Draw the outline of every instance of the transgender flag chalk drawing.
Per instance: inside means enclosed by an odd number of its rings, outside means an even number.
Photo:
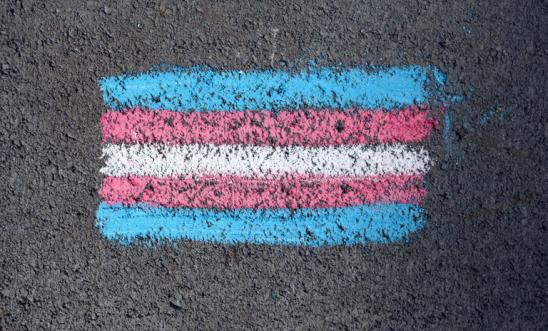
[[[423,180],[432,163],[424,142],[438,124],[430,105],[440,72],[431,68],[409,66],[371,71],[362,69],[318,68],[296,72],[274,71],[215,71],[196,68],[178,68],[168,72],[153,71],[137,75],[125,75],[102,78],[99,84],[107,110],[101,117],[105,166],[100,170],[105,177],[99,192],[102,199],[97,211],[97,226],[105,237],[127,243],[137,238],[152,239],[182,239],[221,243],[285,244],[314,246],[363,244],[369,242],[386,243],[399,240],[425,225],[424,213],[420,205],[425,193]]]

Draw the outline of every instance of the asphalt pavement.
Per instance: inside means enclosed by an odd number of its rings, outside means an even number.
[[[443,1],[426,0],[342,1],[8,1],[0,3],[0,81],[2,117],[0,123],[0,330],[74,329],[217,329],[548,330],[548,243],[547,216],[548,112],[548,2],[535,0]],[[435,66],[447,75],[447,91],[463,98],[448,107],[449,120],[428,143],[436,162],[426,179],[427,196],[423,205],[429,219],[424,229],[397,243],[350,246],[227,245],[188,241],[122,246],[104,238],[95,226],[102,167],[100,117],[105,109],[98,85],[100,77],[141,72],[158,65],[199,66],[220,70],[296,70],[313,64],[317,66]]]

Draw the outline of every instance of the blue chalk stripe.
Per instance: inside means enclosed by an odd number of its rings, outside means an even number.
[[[437,84],[443,75],[436,68],[413,66],[406,66],[368,71],[360,68],[342,69],[325,67],[305,70],[293,73],[285,71],[221,71],[203,70],[199,68],[177,68],[169,72],[151,71],[135,75],[125,75],[106,77],[100,80],[99,84],[106,106],[115,109],[138,106],[143,108],[182,111],[194,110],[199,111],[254,110],[258,109],[267,110],[292,109],[308,107],[317,108],[345,108],[350,107],[391,109],[417,104],[423,104],[429,96],[427,86],[429,81],[427,73],[432,73],[435,77],[432,82]]]
[[[368,242],[386,243],[400,240],[423,227],[425,223],[422,209],[418,206],[410,204],[381,204],[339,208],[302,209],[294,210],[285,209],[263,210],[256,211],[249,209],[218,211],[206,209],[183,209],[157,208],[141,205],[126,207],[119,205],[110,206],[102,202],[97,209],[97,226],[107,239],[116,239],[123,243],[130,243],[137,238],[150,238],[160,240],[168,240],[183,239],[231,244],[240,243],[298,245],[314,246],[327,245],[343,245],[364,244]]]

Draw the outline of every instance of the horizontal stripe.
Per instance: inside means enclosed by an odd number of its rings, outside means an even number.
[[[270,112],[266,111],[240,112],[195,112],[185,113],[132,109],[121,112],[111,111],[104,113],[100,120],[102,126],[103,142],[132,144],[131,143],[211,144],[242,144],[288,146],[292,145],[311,146],[320,146],[377,143],[407,143],[418,142],[425,138],[432,129],[436,127],[436,120],[430,117],[428,109],[411,106],[399,112],[389,112],[381,110],[358,110],[336,111],[318,110]]]
[[[292,72],[278,70],[274,71],[215,71],[197,68],[177,68],[169,72],[151,71],[135,75],[123,75],[102,78],[99,82],[105,105],[110,108],[119,109],[135,107],[181,111],[193,110],[197,111],[252,110],[258,109],[271,110],[294,108],[375,108],[379,107],[387,109],[425,103],[430,94],[427,90],[428,86],[436,85],[436,79],[428,80],[429,74],[437,69],[415,66],[406,66],[370,71],[359,68],[344,69],[340,68],[321,68]]]
[[[111,206],[101,203],[96,214],[98,227],[105,238],[119,240],[123,243],[129,243],[138,238],[161,240],[183,239],[230,244],[241,243],[298,245],[318,246],[323,245],[345,245],[364,244],[368,242],[383,243],[401,240],[409,234],[422,228],[425,223],[422,209],[416,205],[400,204],[383,204],[327,209],[301,209],[297,210],[283,209],[254,210],[246,209],[220,211],[204,209],[182,209],[152,208],[139,205],[131,207]]]
[[[426,193],[422,185],[423,175],[394,175],[380,177],[350,178],[303,176],[278,178],[269,180],[235,176],[198,177],[169,177],[165,178],[147,177],[106,177],[100,190],[100,196],[106,203],[130,205],[141,202],[151,205],[158,205],[166,207],[211,208],[223,209],[246,208],[257,209],[280,208],[321,208],[338,207],[377,203],[418,203]]]
[[[330,176],[369,176],[393,174],[421,173],[426,171],[430,163],[428,152],[422,148],[396,144],[370,146],[362,145],[314,148],[296,147],[275,147],[236,145],[114,145],[108,144],[103,146],[103,154],[106,158],[105,165],[100,172],[108,176],[147,176],[164,177],[182,175],[208,175],[231,174],[242,176],[257,176],[262,177],[281,174],[310,174]]]

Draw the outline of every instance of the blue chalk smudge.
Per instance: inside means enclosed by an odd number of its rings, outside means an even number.
[[[433,73],[435,81],[440,85],[445,85],[447,81],[447,77],[446,76],[442,71],[437,68],[433,68]]]
[[[500,115],[500,118],[504,120],[513,110],[511,107],[506,108]]]
[[[451,134],[451,119],[450,110],[446,108],[444,115],[444,123],[442,135],[446,151],[448,155],[453,154],[453,144]],[[462,101],[463,97],[458,95],[454,95],[442,94],[439,99],[439,100],[444,107],[448,107],[452,103],[457,103]],[[435,80],[438,84],[442,86],[447,83],[447,79],[446,75],[437,68],[433,68],[433,73]]]
[[[129,207],[118,205],[111,206],[101,203],[97,211],[97,226],[106,238],[118,240],[124,244],[128,244],[138,238],[161,240],[185,239],[228,244],[247,243],[318,246],[325,245],[349,245],[371,243],[387,243],[404,239],[410,233],[421,229],[425,224],[423,210],[419,206],[411,204],[381,204],[336,208],[299,209],[295,210],[285,209],[256,210],[246,209],[227,210],[154,208],[143,205],[136,205]]]
[[[445,147],[445,149],[449,155],[451,155],[453,146],[452,145],[452,141],[450,131],[451,133],[451,123],[450,112],[448,108],[445,112],[444,117],[444,123],[442,135]]]
[[[439,85],[437,90],[433,91],[438,94],[437,96],[439,101],[445,106],[450,106],[448,104],[461,102],[463,100],[463,96],[457,95],[451,95],[443,92],[442,88],[447,82],[447,77],[442,71],[435,67],[431,69],[436,83],[438,85]]]
[[[480,124],[484,125],[492,121],[495,116],[497,113],[498,107],[494,107],[494,108],[487,111],[480,116],[480,121],[479,119]],[[512,112],[512,109],[513,108],[509,107],[499,112],[498,117],[499,119],[504,120],[507,116],[509,114]]]
[[[489,110],[481,115],[480,120],[480,124],[482,124],[483,125],[488,123],[491,119],[494,114],[494,110]]]

